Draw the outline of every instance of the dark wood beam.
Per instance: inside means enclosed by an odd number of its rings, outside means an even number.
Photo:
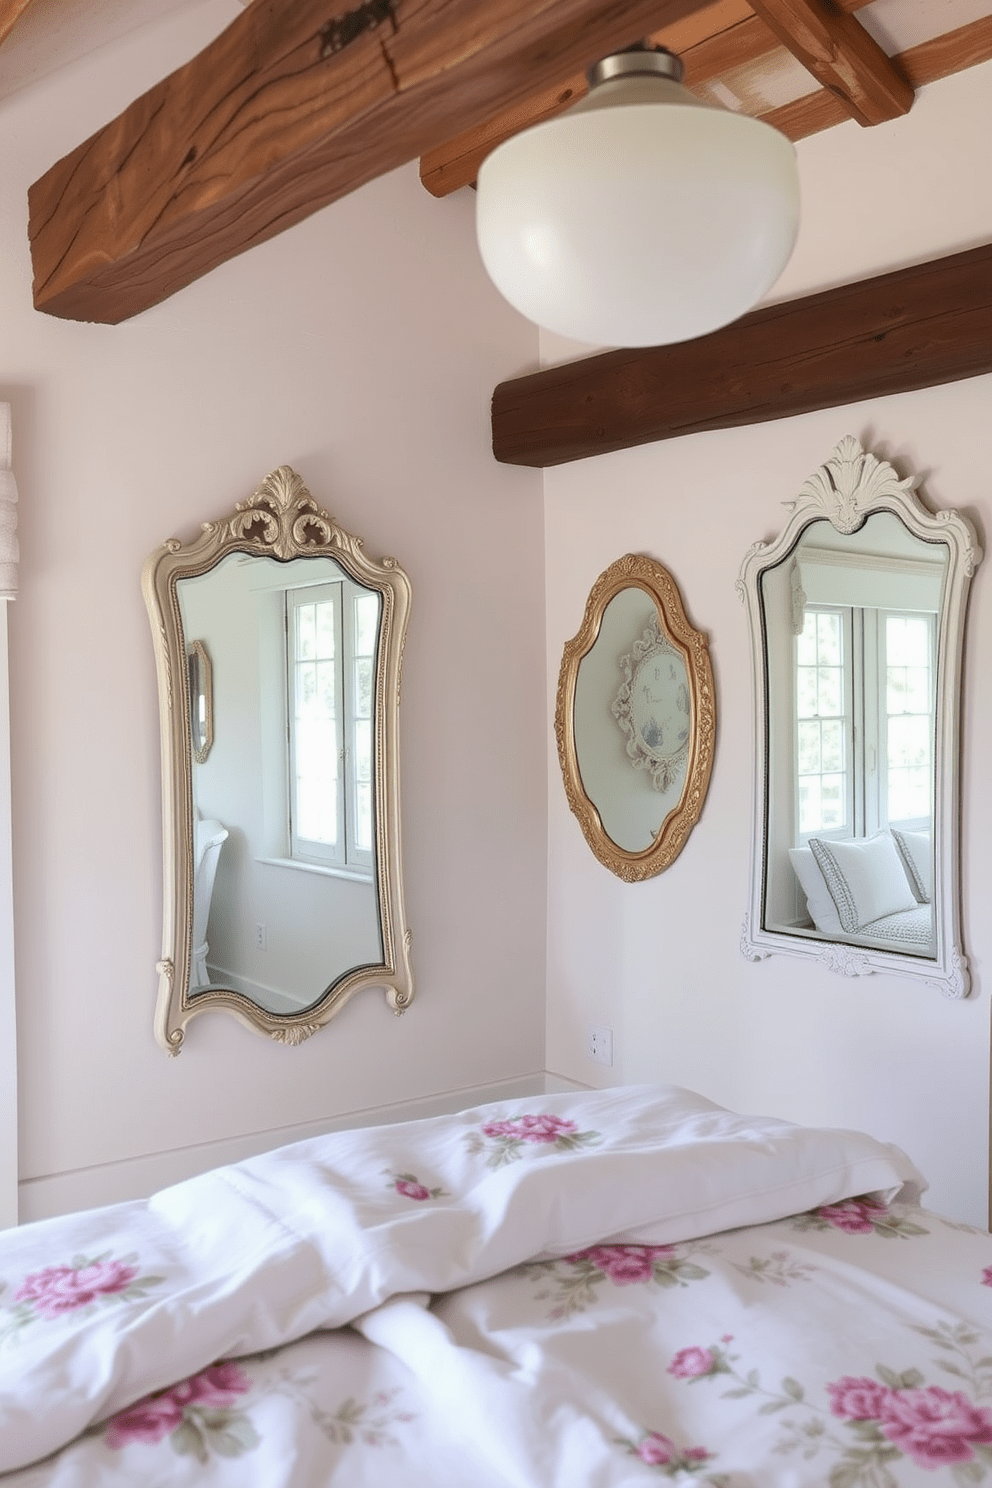
[[[754,312],[728,327],[694,341],[666,347],[614,351],[499,384],[492,406],[493,452],[501,463],[545,467],[686,434],[756,423],[992,372],[992,243],[954,255]]]
[[[915,93],[903,74],[860,23],[827,0],[749,0],[754,11],[779,40],[827,90],[839,98],[852,117],[865,126],[875,125],[907,113],[912,104]]]
[[[608,52],[700,7],[701,0],[365,0],[342,15],[335,0],[256,0],[214,42],[46,173],[29,192],[29,234],[35,267],[35,307],[61,317],[117,323],[164,299],[225,261],[360,186]]]

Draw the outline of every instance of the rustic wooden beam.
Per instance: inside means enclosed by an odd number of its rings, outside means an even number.
[[[0,45],[4,41],[20,17],[32,2],[32,0],[0,0]]]
[[[35,266],[35,307],[66,318],[116,323],[154,305],[224,261],[279,232],[357,187],[582,67],[597,57],[699,7],[703,0],[441,0],[364,0],[343,16],[334,0],[255,0],[214,42],[46,173],[29,192],[29,232]]]
[[[500,384],[495,390],[492,408],[493,452],[500,463],[545,467],[676,436],[761,422],[992,372],[992,243],[951,256],[754,312],[730,326],[690,342],[657,348],[612,351]]]
[[[914,90],[874,39],[855,18],[840,11],[828,0],[749,0],[754,11],[779,40],[827,90],[839,97],[857,122],[869,127],[907,113],[913,102]]]
[[[781,47],[780,41],[756,15],[747,0],[717,0],[691,16],[651,34],[652,41],[677,53],[683,64],[685,85],[691,88],[756,61]],[[524,129],[559,114],[589,91],[584,73],[567,77],[563,74],[558,83],[520,105],[451,140],[420,158],[421,183],[431,194],[441,198],[475,181],[481,161],[499,144]],[[871,0],[839,0],[839,8],[847,14],[863,8]],[[839,121],[850,117],[848,110],[839,109]]]
[[[900,70],[915,89],[992,58],[992,17],[985,17],[964,25],[950,32],[914,46],[895,58]],[[794,141],[847,121],[850,116],[840,99],[823,88],[760,116]]]

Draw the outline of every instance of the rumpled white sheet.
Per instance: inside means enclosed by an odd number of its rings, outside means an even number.
[[[64,1217],[0,1235],[0,1472],[39,1460],[130,1403],[225,1360],[272,1349],[321,1328],[337,1328],[406,1293],[451,1291],[527,1262],[564,1256],[603,1241],[666,1245],[724,1229],[763,1222],[865,1192],[916,1196],[925,1183],[905,1155],[860,1133],[799,1128],[773,1119],[737,1116],[690,1092],[671,1087],[629,1087],[505,1102],[433,1120],[328,1135],[197,1177],[144,1201]],[[420,1309],[409,1314],[419,1347],[432,1335]]]

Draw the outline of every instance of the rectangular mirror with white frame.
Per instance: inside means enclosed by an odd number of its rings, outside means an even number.
[[[812,957],[847,977],[885,971],[926,980],[951,997],[967,996],[971,979],[962,945],[958,856],[961,664],[969,582],[982,555],[969,521],[956,511],[929,512],[907,480],[848,436],[802,486],[782,533],[771,544],[756,543],[745,556],[738,587],[748,611],[753,658],[755,746],[754,834],[749,905],[740,944],[745,957],[758,960],[775,953]]]

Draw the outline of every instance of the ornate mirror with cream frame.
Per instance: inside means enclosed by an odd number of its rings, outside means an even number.
[[[744,956],[755,961],[776,953],[812,958],[845,977],[885,972],[926,981],[954,999],[967,995],[971,979],[962,945],[959,879],[959,769],[962,655],[969,583],[982,556],[970,521],[954,510],[929,511],[915,492],[916,478],[899,479],[895,470],[848,435],[791,500],[786,527],[772,543],[754,543],[744,560],[737,588],[747,607],[753,658],[755,775],[750,897],[740,945]]]
[[[401,665],[410,603],[410,581],[392,558],[375,561],[317,505],[298,474],[283,465],[227,518],[206,523],[193,542],[168,541],[147,560],[141,580],[154,640],[160,700],[163,786],[164,907],[156,1038],[171,1055],[180,1051],[189,1019],[206,1010],[225,1009],[254,1029],[286,1044],[299,1044],[323,1026],[361,987],[380,986],[396,1014],[410,1005],[413,988],[401,871],[398,724]],[[198,658],[197,681],[210,689],[202,720],[191,715],[190,652]]]
[[[715,737],[715,702],[712,670],[705,636],[689,624],[675,580],[660,563],[644,555],[628,554],[610,566],[592,586],[580,632],[564,646],[557,694],[556,733],[566,797],[597,860],[628,883],[658,875],[677,858],[702,811],[712,765]]]

